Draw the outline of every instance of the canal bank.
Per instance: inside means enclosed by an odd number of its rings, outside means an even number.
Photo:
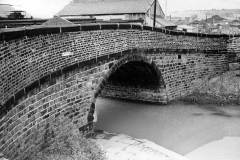
[[[221,139],[204,145],[189,153],[185,155],[181,155],[167,149],[155,143],[145,139],[138,139],[122,134],[111,133],[104,131],[97,131],[91,139],[103,149],[105,153],[107,160],[239,160],[240,154],[240,137],[225,137]]]
[[[109,133],[104,131],[96,132],[95,133],[95,137],[94,135],[91,139],[99,145],[106,153],[107,160],[190,160],[180,155],[176,153],[158,145],[155,143],[145,139],[138,139],[122,134]]]
[[[240,70],[235,70],[237,71],[229,71],[219,76],[212,78],[208,78],[194,81],[193,83],[195,84],[195,88],[194,92],[190,95],[180,98],[180,101],[188,102],[190,104],[195,104],[206,105],[210,104],[223,105],[240,105]]]

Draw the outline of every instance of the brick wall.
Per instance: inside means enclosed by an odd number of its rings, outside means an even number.
[[[108,30],[84,31],[72,32],[66,32],[58,34],[51,34],[32,36],[26,36],[23,38],[6,41],[1,41],[0,46],[1,51],[0,60],[0,71],[1,75],[0,86],[0,103],[3,104],[19,91],[25,88],[30,84],[38,80],[42,77],[54,71],[59,70],[70,65],[85,61],[89,59],[95,59],[99,57],[132,49],[150,49],[159,48],[165,50],[176,50],[174,51],[191,50],[195,51],[198,50],[226,50],[227,45],[226,41],[227,41],[226,37],[214,37],[190,35],[183,35],[179,33],[174,33],[180,35],[174,35],[162,33],[165,30],[155,31],[148,31],[152,28],[145,28],[145,30],[138,29],[125,29],[113,30]],[[72,52],[73,56],[63,56],[61,55],[67,52]],[[1,37],[10,37],[8,32],[0,36]],[[26,30],[26,35],[34,33],[30,29],[29,34]]]
[[[60,28],[41,28],[4,32],[0,33],[0,112],[0,150],[10,159],[21,159],[33,150],[40,148],[43,142],[48,141],[69,126],[73,126],[82,130],[88,129],[92,119],[95,99],[106,83],[107,77],[119,67],[130,61],[144,60],[147,63],[154,63],[157,68],[161,73],[163,79],[166,85],[164,89],[159,89],[158,92],[146,91],[159,100],[158,96],[162,94],[167,96],[167,100],[171,100],[191,93],[200,78],[211,77],[226,71],[228,68],[227,42],[228,38],[224,35],[210,35],[175,32],[132,25],[127,25],[123,24],[119,25],[112,24],[110,25],[97,25]],[[131,98],[142,97],[146,92],[139,95],[139,90],[132,89],[136,96]],[[109,89],[113,86],[108,86]]]
[[[138,100],[153,102],[157,102],[164,103],[181,97],[190,94],[194,91],[195,87],[200,85],[201,79],[211,78],[215,76],[219,75],[227,71],[229,67],[228,64],[228,55],[218,52],[208,52],[210,53],[196,52],[195,54],[183,53],[167,52],[155,51],[146,55],[145,56],[149,59],[151,59],[161,73],[162,78],[166,86],[166,87],[159,90],[151,91],[145,89],[135,88],[131,88],[121,87],[109,84],[104,88],[102,95],[106,97],[117,97],[125,99]],[[148,96],[145,95],[148,94]]]
[[[154,91],[150,89],[137,88],[121,86],[109,84],[107,84],[103,89],[100,96],[105,97],[121,99],[124,99],[136,101],[150,102],[154,103],[167,104],[167,97],[166,90],[164,89]]]
[[[109,63],[101,64],[97,62],[94,66],[86,66],[86,69],[81,68],[77,68],[69,72],[65,72],[56,76],[52,76],[50,81],[46,81],[35,88],[21,99],[17,103],[1,120],[1,139],[0,143],[1,149],[9,159],[20,159],[28,156],[28,153],[32,153],[33,151],[42,147],[43,143],[49,141],[61,132],[72,126],[75,128],[83,128],[88,129],[84,126],[91,122],[88,119],[90,108],[93,101],[95,92],[100,82],[109,68]]]
[[[229,58],[230,62],[235,63],[236,63],[240,64],[240,37],[230,37],[228,41],[228,48],[227,46]]]

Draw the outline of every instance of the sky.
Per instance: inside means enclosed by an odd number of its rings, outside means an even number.
[[[165,13],[167,10],[167,14],[174,11],[191,10],[215,9],[236,9],[236,8],[240,9],[240,0],[159,0],[160,4],[161,4],[164,11]],[[0,0],[0,3],[5,3],[12,4],[16,7],[15,8],[27,11],[31,15],[36,18],[48,18],[52,17],[59,11],[67,4],[72,0]]]

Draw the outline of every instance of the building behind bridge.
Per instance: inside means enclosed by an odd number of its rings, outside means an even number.
[[[12,6],[14,5],[8,4],[0,4],[0,20],[12,20],[32,18],[31,16],[26,13],[26,11],[21,10],[17,10]]]
[[[149,26],[153,26],[154,12],[154,0],[73,0],[61,10],[56,15],[71,22],[75,24],[92,23],[123,23],[140,24]],[[0,28],[11,28],[27,26],[32,25],[41,25],[48,21],[48,19],[32,19],[26,17],[26,12],[20,11],[16,11],[12,5],[8,4],[0,4]],[[158,1],[157,0],[156,9],[156,27],[164,27],[172,30],[177,28],[177,25],[165,19],[165,15]],[[22,14],[24,12],[25,16]]]
[[[153,26],[154,10],[154,0],[73,0],[60,11],[57,15],[64,18],[69,19],[95,18],[97,22],[118,22],[122,23],[125,22],[130,23],[141,24],[149,26]],[[156,27],[165,27],[169,29],[173,29],[176,28],[176,25],[166,20],[165,19],[165,15],[158,1],[157,0],[156,11]]]

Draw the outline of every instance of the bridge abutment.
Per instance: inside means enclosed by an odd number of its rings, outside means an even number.
[[[95,93],[100,82],[103,78],[107,70],[108,72],[108,63],[97,66],[89,66],[87,69],[77,68],[68,72],[62,71],[62,73],[57,72],[51,75],[51,80],[44,77],[45,80],[41,81],[40,85],[30,86],[31,90],[27,95],[22,95],[23,97],[16,102],[14,107],[6,115],[2,117],[1,122],[2,133],[3,137],[1,137],[1,148],[4,154],[11,159],[22,159],[48,143],[51,143],[51,140],[61,132],[68,132],[70,128],[75,129],[80,129],[82,134],[84,134],[89,130],[91,130],[91,122],[88,116],[91,111],[91,105],[93,101]]]
[[[165,89],[154,90],[141,88],[135,88],[120,86],[108,84],[109,85],[106,85],[101,93],[102,98],[103,97],[121,99],[130,100],[135,101],[146,102],[163,104],[167,104],[168,102],[167,94]]]

